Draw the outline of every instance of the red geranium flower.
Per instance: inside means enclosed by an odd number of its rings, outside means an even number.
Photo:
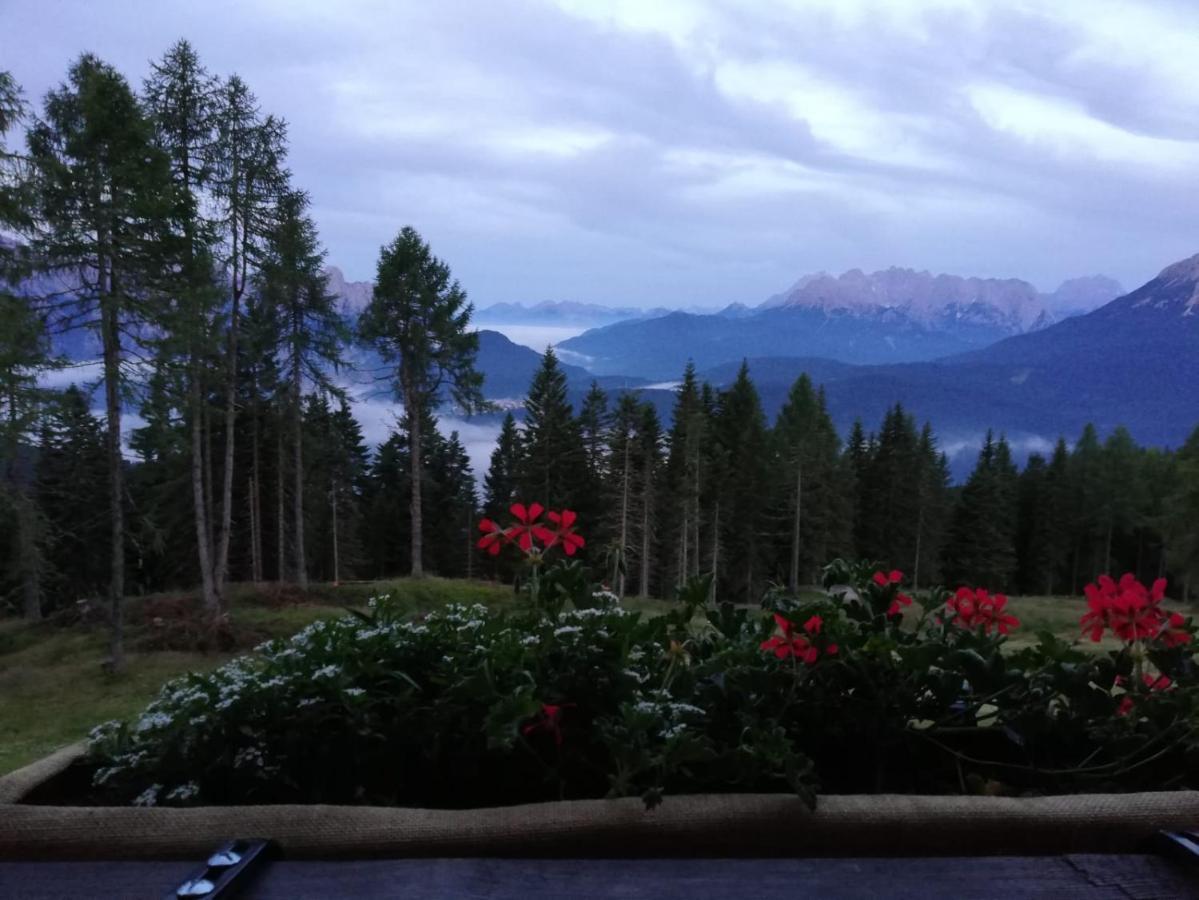
[[[900,583],[903,579],[903,573],[898,570],[892,570],[888,573],[884,573],[880,571],[874,573],[872,579],[875,584],[881,587],[886,587],[890,584],[895,584]]]
[[[548,531],[549,539],[546,543],[546,549],[559,542],[567,556],[573,556],[585,543],[584,538],[575,532],[573,527],[578,515],[573,511],[564,509],[560,512],[552,511],[548,512],[547,517],[555,526],[555,530]]]
[[[903,608],[912,605],[912,598],[904,593],[898,592],[887,612],[888,617],[894,617],[901,616],[903,612]]]
[[[521,732],[525,737],[539,733],[544,733],[552,736],[556,745],[561,746],[563,739],[561,728],[561,720],[564,708],[573,704],[558,705],[542,703],[540,711],[536,718],[522,727]]]
[[[782,615],[775,612],[774,619],[783,634],[774,636],[761,643],[760,649],[771,651],[781,660],[790,656],[803,661],[808,665],[814,665],[819,657],[821,650],[809,639],[818,635],[822,628],[822,618],[817,615],[813,616],[802,626],[807,635],[795,634],[796,626]],[[831,644],[824,649],[825,655],[835,655],[838,651],[837,645]]]
[[[485,533],[477,543],[478,548],[486,551],[492,556],[498,555],[503,545],[508,538],[504,529],[493,521],[487,518],[482,518],[479,523],[478,528]]]
[[[947,603],[948,609],[955,613],[955,621],[962,626],[971,629],[981,627],[987,635],[997,629],[1001,635],[1006,635],[1020,624],[1019,620],[1014,616],[1005,612],[1007,597],[1002,594],[992,595],[983,588],[973,589],[962,586]]]
[[[1132,573],[1125,573],[1118,583],[1106,575],[1101,575],[1096,583],[1088,584],[1085,589],[1089,610],[1080,618],[1080,625],[1093,641],[1099,641],[1107,629],[1123,641],[1132,642],[1160,637],[1168,646],[1177,646],[1191,641],[1191,634],[1185,627],[1185,621],[1179,613],[1169,614],[1159,606],[1165,594],[1166,580],[1159,577],[1149,589],[1139,582]]]
[[[545,510],[540,503],[534,502],[527,507],[521,503],[514,503],[510,508],[511,513],[518,522],[506,530],[508,540],[514,540],[524,553],[529,553],[533,548],[534,540],[540,541],[548,547],[553,538],[553,533],[537,521]]]

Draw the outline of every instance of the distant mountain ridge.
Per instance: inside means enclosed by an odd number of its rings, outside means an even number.
[[[1106,434],[1118,425],[1126,425],[1138,441],[1151,446],[1179,446],[1199,422],[1199,283],[1198,255],[1168,266],[1149,282],[1093,311],[962,354],[926,362],[853,366],[824,359],[748,358],[748,364],[768,414],[776,413],[794,379],[804,371],[825,388],[830,411],[843,434],[855,418],[874,424],[893,403],[900,402],[920,420],[929,420],[945,443],[974,442],[988,427],[1005,432],[1027,447],[1044,446],[1062,434],[1073,441],[1089,421]],[[715,384],[726,384],[734,378],[736,365],[724,364],[700,373]]]
[[[1018,334],[1045,326],[1068,314],[1087,312],[1125,293],[1116,280],[1100,275],[1069,279],[1050,294],[1041,293],[1030,283],[1021,279],[965,277],[894,267],[869,274],[855,268],[835,277],[823,272],[806,275],[786,291],[769,298],[758,309],[794,306],[859,313],[883,309],[898,309],[925,325],[946,327],[964,317],[1005,327]]]
[[[1014,335],[1033,332],[1051,325],[1081,304],[1093,307],[1118,296],[1122,288],[1114,281],[1100,275],[1069,281],[1052,294],[1041,295],[1032,284],[1018,279],[963,278],[894,267],[870,274],[854,269],[835,277],[821,272],[803,277],[790,288],[751,310],[734,304],[719,313],[698,316],[674,312],[658,319],[626,321],[590,331],[558,345],[565,358],[598,372],[620,372],[658,379],[676,376],[688,359],[704,369],[748,356],[821,357],[857,364],[875,364],[926,361],[983,347]]]

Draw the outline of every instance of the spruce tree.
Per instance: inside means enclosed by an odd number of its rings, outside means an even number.
[[[917,449],[915,480],[917,485],[916,541],[911,573],[913,587],[933,583],[941,578],[941,559],[951,512],[951,478],[947,457],[939,451],[930,423],[925,423]]]
[[[1006,442],[996,440],[988,431],[975,468],[961,492],[954,514],[945,560],[946,571],[953,584],[985,587],[991,590],[1003,590],[1007,588],[1016,566],[1015,545],[1015,499],[1010,482],[1014,482],[1014,473],[1009,470],[1010,458],[1005,460]]]
[[[642,414],[636,397],[630,393],[623,393],[619,399],[607,437],[606,455],[609,461],[605,488],[606,506],[609,516],[606,529],[611,536],[606,565],[613,589],[620,598],[625,596],[628,557],[630,553],[635,515],[637,470],[636,464],[638,432],[642,421]]]
[[[112,534],[106,511],[109,505],[105,427],[89,410],[88,396],[73,385],[47,401],[41,419],[35,478],[36,503],[44,522],[41,551],[45,561],[45,592],[50,608],[101,597],[111,574],[110,553]]]
[[[677,392],[672,415],[672,424],[667,439],[668,453],[663,476],[665,501],[661,508],[662,560],[666,573],[665,582],[678,586],[700,570],[700,553],[698,541],[702,488],[702,458],[707,436],[709,418],[702,402],[694,365],[689,361]]]
[[[651,593],[654,548],[656,544],[656,531],[660,486],[660,474],[663,466],[662,453],[662,431],[655,407],[649,402],[640,405],[640,412],[634,449],[634,469],[636,473],[635,509],[637,516],[637,531],[640,539],[635,558],[639,575],[638,594],[643,597],[649,597]]]
[[[836,544],[834,517],[838,516],[837,493],[839,440],[820,393],[815,390],[806,372],[793,385],[772,432],[777,473],[772,477],[777,523],[783,536],[786,582],[793,592],[801,583],[814,581],[815,569],[828,560],[831,547]]]
[[[749,376],[748,366],[744,361],[732,385],[720,395],[714,425],[715,449],[719,455],[714,466],[716,481],[713,527],[716,533],[713,567],[722,597],[736,597],[743,601],[754,599],[764,580],[763,537],[768,490],[768,434],[759,396]]]
[[[521,465],[521,437],[512,413],[508,412],[503,419],[496,446],[490,457],[490,466],[484,480],[484,514],[494,520],[502,520],[507,513],[511,504],[517,500],[517,486]]]
[[[576,508],[582,496],[580,486],[586,484],[586,450],[579,427],[567,398],[567,382],[552,348],[547,348],[540,367],[534,375],[525,403],[522,463],[518,484],[520,499],[526,503],[538,502],[547,509]]]

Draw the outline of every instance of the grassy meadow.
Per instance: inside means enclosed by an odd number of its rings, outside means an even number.
[[[158,595],[128,600],[127,668],[121,674],[107,674],[101,666],[106,657],[107,629],[103,624],[27,624],[18,620],[0,621],[0,774],[13,770],[81,738],[98,722],[135,715],[156,693],[162,682],[183,672],[208,670],[270,638],[288,636],[316,619],[343,615],[346,607],[360,607],[375,593],[393,590],[415,614],[455,602],[504,606],[514,602],[511,587],[482,582],[430,578],[330,585],[316,583],[303,595],[270,587],[236,586],[231,599],[233,646],[200,651],[171,646],[186,641],[186,637],[164,637],[156,615],[182,595]],[[1008,608],[1021,619],[1022,626],[1009,643],[1013,648],[1035,641],[1035,631],[1048,630],[1069,640],[1078,636],[1078,620],[1086,605],[1081,598],[1047,597],[1012,597]],[[669,608],[665,601],[632,599],[625,604],[653,614]],[[1085,641],[1084,646],[1106,650],[1107,642],[1097,645]]]

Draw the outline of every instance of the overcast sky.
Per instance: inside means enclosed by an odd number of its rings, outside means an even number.
[[[476,304],[554,299],[670,305],[758,302],[809,271],[901,265],[966,275],[1023,277],[1048,290],[1066,277],[1102,272],[1133,288],[1170,262],[1199,250],[1199,3],[1102,0],[732,3],[421,0],[377,3],[289,0],[127,3],[0,0],[0,68],[11,70],[36,106],[80,51],[94,51],[140,84],[149,64],[180,36],[191,40],[212,72],[242,74],[267,110],[289,120],[295,182],[310,191],[329,258],[355,280],[371,277],[378,248],[404,224],[413,224],[451,266]]]

